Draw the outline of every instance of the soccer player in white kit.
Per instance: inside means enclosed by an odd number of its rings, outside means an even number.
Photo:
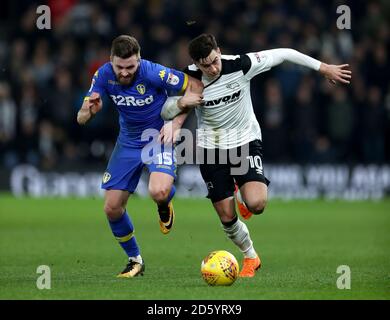
[[[285,61],[289,61],[318,71],[333,83],[350,83],[351,71],[347,70],[348,65],[328,65],[292,49],[285,48],[249,53],[242,55],[222,55],[214,36],[210,34],[202,34],[191,41],[189,45],[189,54],[195,63],[184,69],[186,73],[202,81],[204,85],[203,98],[204,102],[195,108],[198,121],[197,138],[197,146],[203,156],[200,166],[200,171],[208,189],[208,195],[221,221],[223,230],[244,255],[243,265],[240,273],[240,277],[253,277],[262,264],[260,258],[255,250],[247,227],[238,217],[235,210],[235,197],[240,214],[247,220],[252,214],[261,214],[266,207],[268,179],[264,175],[263,167],[262,142],[261,130],[253,109],[250,92],[250,80],[255,76]],[[185,111],[176,97],[170,97],[166,102],[161,115],[167,120]]]

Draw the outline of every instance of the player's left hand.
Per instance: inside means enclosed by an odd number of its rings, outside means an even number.
[[[319,71],[333,84],[339,83],[350,84],[351,76],[352,72],[346,68],[350,67],[349,66],[348,64],[338,65],[330,65],[323,63],[321,63],[320,69]]]
[[[174,144],[176,141],[180,131],[180,127],[177,122],[173,120],[168,122],[161,128],[160,133],[158,139],[159,142],[165,144]]]

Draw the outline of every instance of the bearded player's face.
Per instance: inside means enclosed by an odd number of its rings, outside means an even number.
[[[140,59],[139,55],[135,54],[128,58],[122,58],[115,56],[111,57],[111,61],[113,68],[115,74],[118,82],[122,85],[129,85],[132,81],[138,69],[139,65]]]

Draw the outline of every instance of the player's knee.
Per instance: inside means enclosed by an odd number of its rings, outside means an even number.
[[[104,207],[104,211],[110,221],[114,221],[119,219],[122,215],[123,213],[123,209],[121,206],[113,205],[109,203],[106,203]]]
[[[258,200],[248,203],[246,201],[246,204],[250,212],[257,215],[263,213],[265,209],[266,205],[266,199],[258,199]]]
[[[150,195],[155,202],[160,203],[165,202],[167,199],[169,195],[170,189],[169,187],[162,186],[159,186],[155,187],[149,187],[149,191]]]

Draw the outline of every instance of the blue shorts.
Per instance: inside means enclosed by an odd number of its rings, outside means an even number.
[[[149,172],[162,172],[172,176],[176,180],[176,159],[173,146],[155,145],[154,144],[153,149],[142,148],[144,149],[126,147],[117,142],[114,149],[107,167],[106,171],[103,175],[101,188],[108,190],[126,190],[131,193],[135,191],[141,176],[143,168],[146,166]]]

